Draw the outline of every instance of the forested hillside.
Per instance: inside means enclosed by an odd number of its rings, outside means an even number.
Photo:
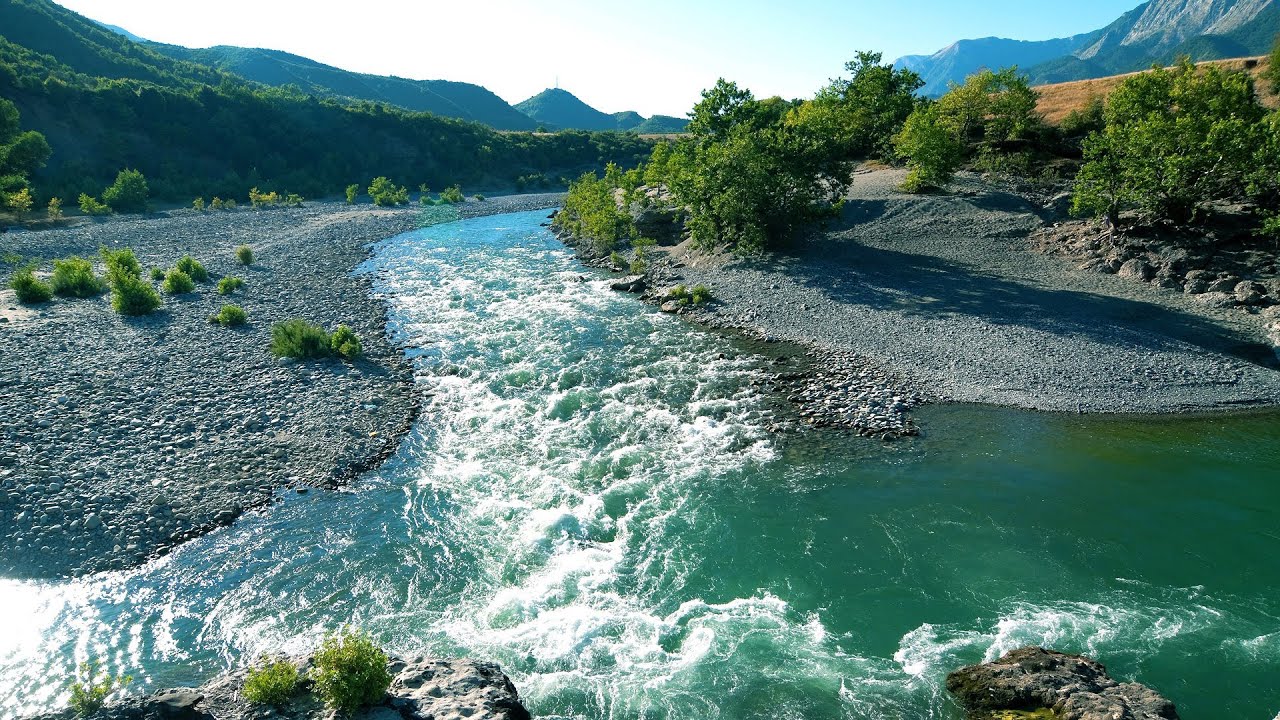
[[[553,179],[612,161],[633,164],[649,150],[640,138],[613,133],[501,134],[481,125],[372,103],[346,103],[287,88],[270,88],[200,64],[168,58],[45,0],[10,0],[0,4],[0,95],[18,106],[23,128],[43,133],[54,150],[47,165],[32,176],[38,203],[52,196],[73,198],[83,191],[95,195],[124,167],[135,168],[147,175],[153,197],[185,202],[198,195],[244,197],[251,187],[292,191],[311,197],[340,193],[346,185],[382,175],[406,185],[510,185],[520,178]]]

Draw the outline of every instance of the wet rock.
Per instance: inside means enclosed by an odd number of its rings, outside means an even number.
[[[1052,709],[1065,720],[1177,720],[1178,714],[1173,704],[1150,688],[1134,683],[1121,684],[1111,678],[1102,664],[1084,657],[1065,654],[1037,647],[1026,647],[1009,653],[995,662],[962,668],[949,674],[946,680],[947,689],[958,699],[971,719],[988,718],[994,711]]]
[[[646,289],[647,285],[644,275],[634,275],[622,278],[611,283],[610,288],[616,291],[634,293],[641,293]]]

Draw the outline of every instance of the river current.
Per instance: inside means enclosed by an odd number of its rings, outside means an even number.
[[[364,627],[392,652],[473,657],[500,662],[537,718],[962,718],[941,686],[947,671],[1032,643],[1097,657],[1117,678],[1148,683],[1176,702],[1184,718],[1274,718],[1280,709],[1280,418],[1271,414],[1182,418],[1080,417],[974,406],[931,406],[919,411],[922,437],[887,444],[826,431],[776,435],[765,430],[783,409],[757,389],[769,362],[737,340],[704,332],[609,289],[606,277],[584,268],[540,225],[544,211],[439,224],[382,242],[365,268],[392,307],[389,330],[415,361],[425,412],[395,458],[345,491],[282,495],[281,501],[137,570],[54,584],[0,580],[0,717],[61,707],[74,665],[89,658],[135,676],[135,690],[196,683],[266,652],[303,652],[343,623]]]

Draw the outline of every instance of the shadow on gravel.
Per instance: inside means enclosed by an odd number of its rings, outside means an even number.
[[[1057,335],[1085,338],[1101,344],[1157,350],[1175,349],[1175,343],[1187,344],[1269,368],[1280,367],[1269,348],[1244,342],[1236,335],[1194,315],[1148,303],[1084,292],[1037,288],[989,275],[977,274],[970,268],[935,257],[871,247],[851,242],[841,242],[821,247],[810,245],[807,250],[795,247],[767,258],[743,262],[744,266],[786,274],[827,295],[833,301],[920,316],[951,314],[976,317],[993,324],[1025,326]]]

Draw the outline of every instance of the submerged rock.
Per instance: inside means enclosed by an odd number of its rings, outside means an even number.
[[[1065,720],[1177,720],[1179,716],[1173,704],[1150,688],[1134,683],[1119,683],[1111,678],[1102,664],[1084,657],[1061,653],[1037,647],[1027,647],[1010,652],[995,662],[966,667],[949,674],[946,680],[947,689],[960,701],[971,719],[986,718],[1002,711],[1022,711],[1050,709]]]
[[[496,664],[466,660],[417,659],[409,660],[392,659],[388,666],[394,678],[382,703],[364,708],[349,716],[353,720],[443,720],[447,718],[466,718],[470,720],[529,720],[530,714],[521,703],[516,688]],[[310,690],[305,679],[288,703],[275,708],[248,703],[241,694],[249,669],[242,668],[219,676],[199,688],[180,688],[161,690],[147,696],[131,697],[106,707],[89,717],[98,720],[257,720],[268,717],[283,720],[331,720],[334,716]],[[31,720],[70,720],[77,717],[70,709],[62,712],[39,716]],[[310,657],[289,658],[303,678],[311,663]]]

